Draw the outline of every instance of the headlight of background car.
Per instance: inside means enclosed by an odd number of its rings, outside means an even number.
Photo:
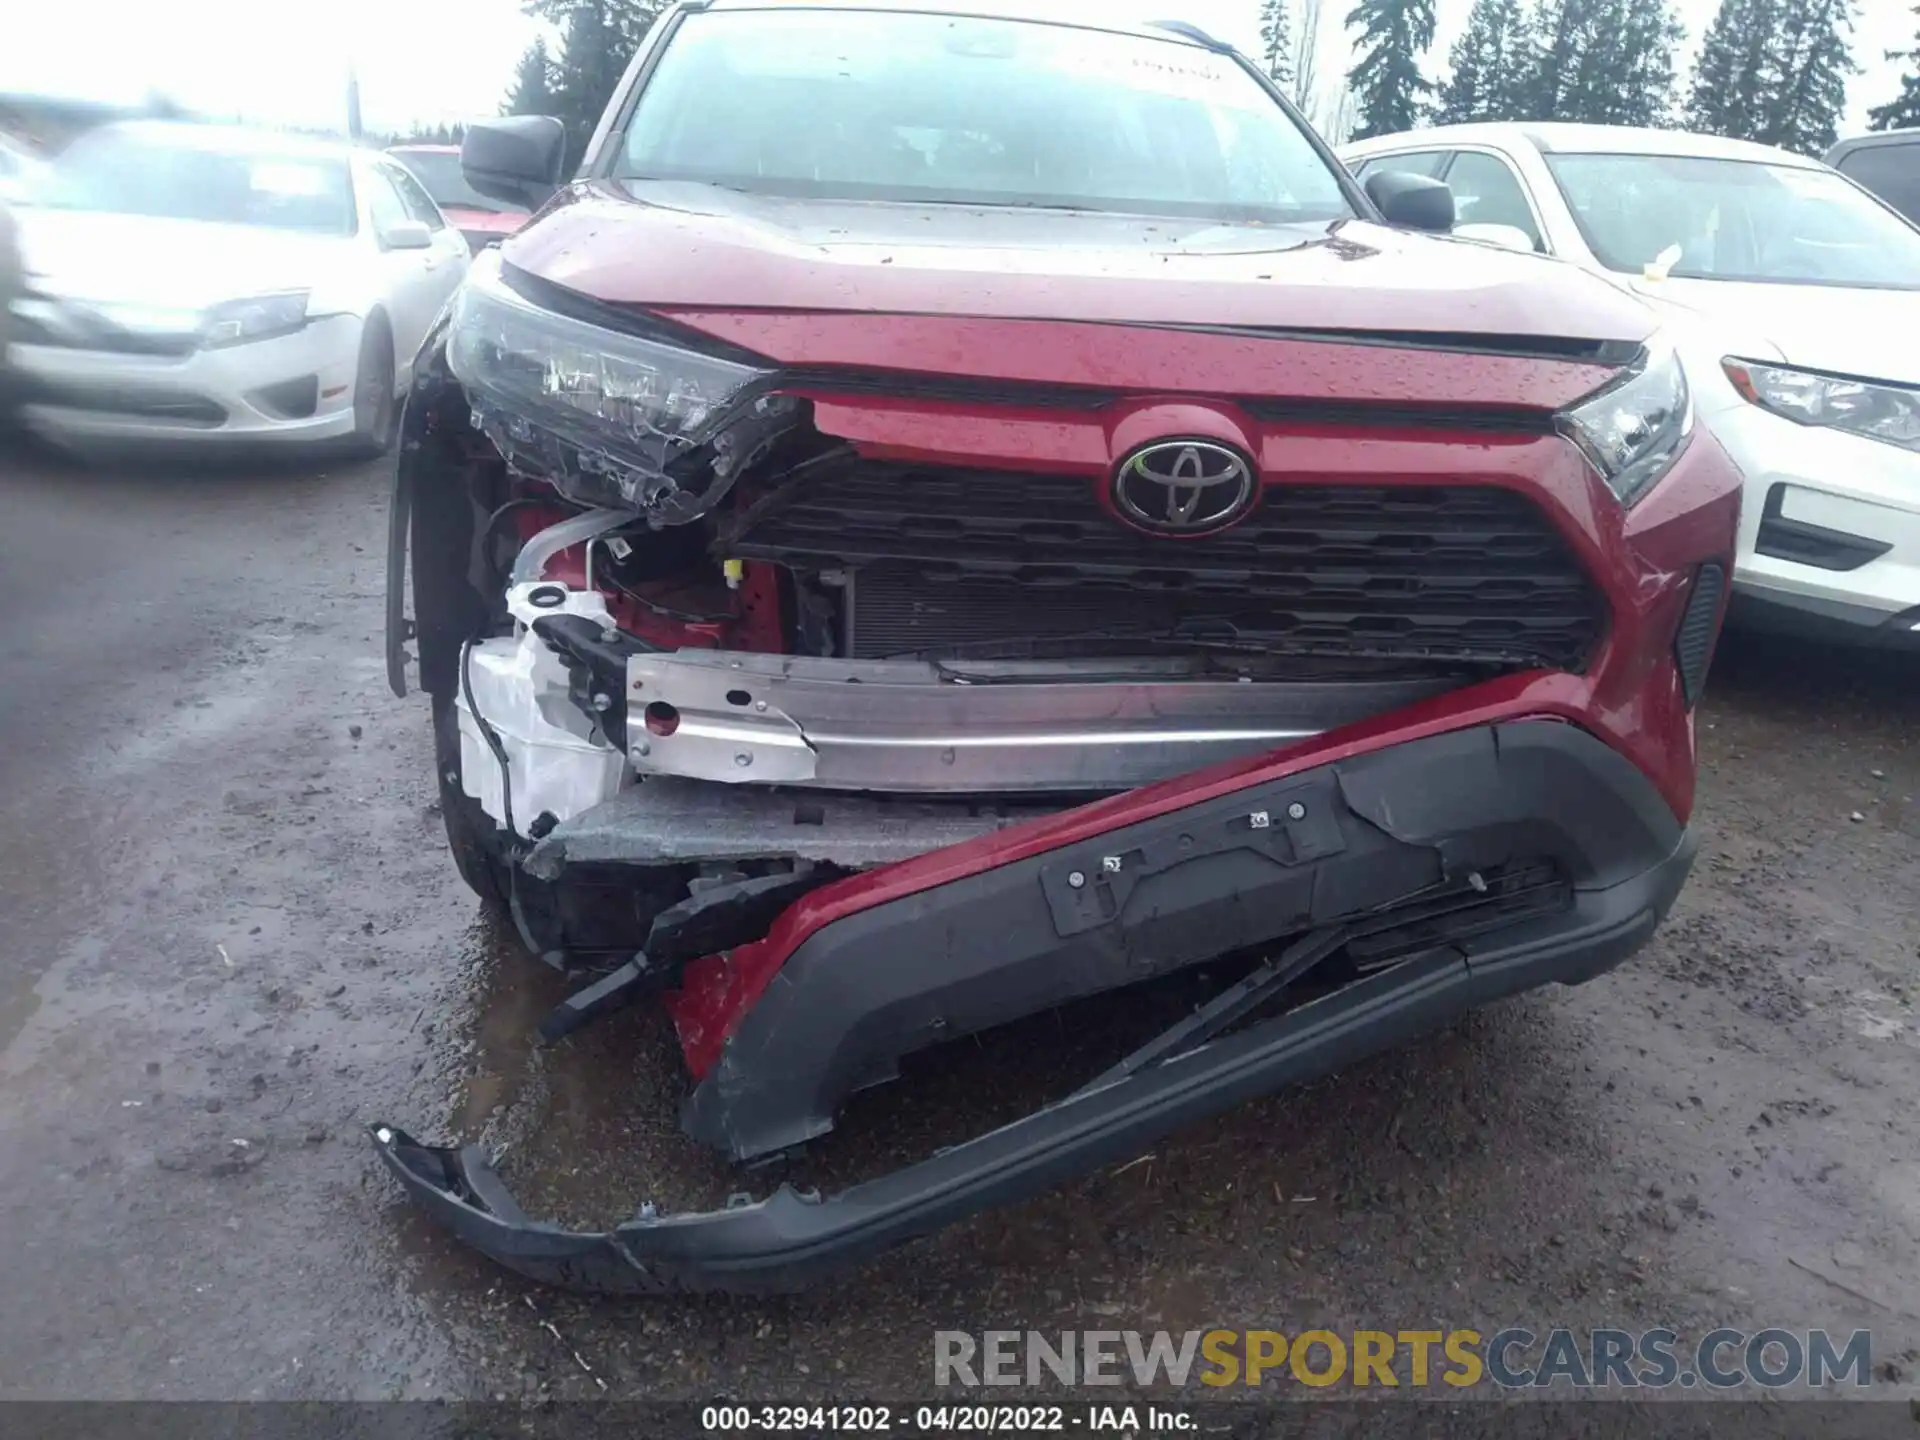
[[[542,309],[506,284],[497,251],[478,258],[450,308],[447,365],[465,389],[478,423],[514,467],[550,480],[563,492],[584,503],[635,508],[657,524],[684,523],[714,504],[771,433],[784,427],[796,406],[789,397],[758,392],[773,372]]]
[[[208,349],[258,341],[299,331],[307,324],[309,292],[302,290],[245,298],[216,305],[208,312],[202,331],[203,343]]]
[[[1559,414],[1558,427],[1580,446],[1622,504],[1631,506],[1670,468],[1691,432],[1693,419],[1690,391],[1680,360],[1670,344],[1657,338],[1648,342],[1643,362],[1604,389]]]
[[[1726,358],[1722,367],[1739,393],[1751,403],[1805,425],[1841,429],[1920,452],[1920,390],[1779,367],[1762,363]]]

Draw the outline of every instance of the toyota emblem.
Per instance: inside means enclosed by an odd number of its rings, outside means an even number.
[[[1256,484],[1251,465],[1238,451],[1205,440],[1174,440],[1150,444],[1135,451],[1118,466],[1112,486],[1113,501],[1124,516],[1143,528],[1167,534],[1198,535],[1224,528],[1245,515],[1255,500]]]

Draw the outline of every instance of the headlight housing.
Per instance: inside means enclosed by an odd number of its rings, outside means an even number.
[[[1631,506],[1666,473],[1683,449],[1694,425],[1691,395],[1683,367],[1671,344],[1657,337],[1647,343],[1642,361],[1610,384],[1558,415],[1557,427],[1580,447],[1624,506]]]
[[[298,290],[244,298],[216,305],[207,312],[202,329],[202,343],[208,349],[254,342],[297,332],[307,325],[309,291]]]
[[[1729,357],[1721,365],[1737,391],[1751,403],[1803,425],[1839,429],[1920,452],[1920,389],[1801,370]]]
[[[582,503],[632,508],[657,525],[683,523],[705,513],[798,407],[789,397],[767,392],[773,371],[677,346],[636,332],[614,329],[539,306],[506,283],[498,251],[479,256],[449,309],[447,365],[466,390],[477,423],[516,469],[540,475]]]

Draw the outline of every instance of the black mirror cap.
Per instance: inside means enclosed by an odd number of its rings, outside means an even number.
[[[460,162],[466,182],[481,195],[532,210],[540,209],[560,185],[567,143],[565,125],[551,116],[512,116],[473,123],[464,134]]]
[[[1363,187],[1388,224],[1438,234],[1452,231],[1456,217],[1454,200],[1450,187],[1442,181],[1404,171],[1379,170],[1367,178]]]

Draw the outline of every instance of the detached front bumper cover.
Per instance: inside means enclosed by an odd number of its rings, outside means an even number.
[[[1637,880],[1579,897],[1577,926],[1472,962],[1456,951],[1436,952],[1366,979],[1184,1056],[1058,1103],[981,1137],[828,1197],[782,1185],[770,1197],[708,1212],[636,1218],[607,1233],[575,1232],[530,1218],[512,1198],[479,1147],[434,1148],[384,1123],[372,1128],[378,1153],[410,1196],[466,1243],[511,1269],[546,1284],[609,1293],[793,1291],[984,1210],[1021,1199],[1097,1167],[1130,1157],[1160,1135],[1285,1085],[1303,1082],[1419,1036],[1494,997],[1554,980],[1581,981],[1616,964],[1644,943],[1680,888],[1693,857],[1689,836],[1670,856]]]
[[[1578,983],[1617,965],[1646,942],[1676,896],[1692,864],[1694,844],[1631,766],[1575,727],[1520,725],[1499,732],[1467,732],[1379,751],[1397,780],[1366,803],[1404,830],[1418,818],[1395,809],[1430,810],[1442,796],[1464,830],[1482,826],[1480,848],[1499,834],[1554,834],[1586,854],[1568,857],[1574,881],[1566,908],[1456,943],[1448,943],[1196,1049],[1116,1076],[987,1134],[828,1197],[783,1185],[770,1196],[703,1213],[660,1215],[651,1209],[606,1233],[573,1232],[533,1219],[514,1201],[481,1149],[426,1146],[390,1124],[371,1127],[379,1155],[410,1196],[467,1243],[529,1278],[566,1287],[614,1293],[795,1290],[986,1209],[1021,1199],[1080,1174],[1130,1157],[1163,1134],[1277,1088],[1308,1080],[1419,1036],[1490,1000],[1552,982]],[[1500,786],[1453,789],[1427,761],[1478,744],[1505,757]],[[1388,775],[1362,758],[1321,768],[1359,795]],[[1034,884],[1045,855],[991,872],[1000,884]],[[1422,842],[1444,852],[1455,842],[1437,833]],[[803,1089],[812,1076],[770,1077]],[[1041,954],[1034,964],[1058,965],[1058,955]]]

